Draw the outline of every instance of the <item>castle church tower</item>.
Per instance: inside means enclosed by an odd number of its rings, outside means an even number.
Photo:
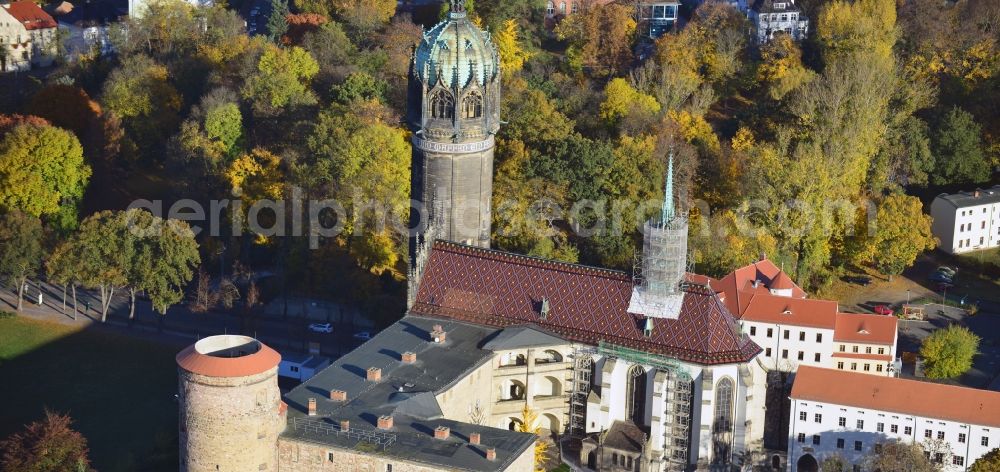
[[[422,236],[411,243],[411,258],[416,261],[420,239],[442,239],[486,248],[490,246],[494,135],[499,130],[500,86],[499,55],[488,34],[468,20],[462,1],[452,0],[449,17],[425,33],[413,56],[409,83],[407,120],[413,132],[412,187],[413,199],[423,205],[422,214],[414,216],[413,223]],[[422,235],[429,228],[433,228],[433,234]]]

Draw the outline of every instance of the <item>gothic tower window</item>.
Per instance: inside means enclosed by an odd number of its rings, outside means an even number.
[[[633,365],[628,371],[626,405],[626,417],[637,425],[643,425],[645,419],[646,383],[646,371],[641,365]]]
[[[463,101],[463,118],[469,119],[482,117],[483,112],[483,99],[481,94],[475,91],[468,94]]]
[[[442,90],[439,90],[433,94],[430,101],[432,118],[449,119],[453,118],[454,103],[450,94]]]
[[[732,379],[727,377],[722,379],[716,387],[713,435],[714,463],[730,463],[731,445],[733,437],[734,384]]]

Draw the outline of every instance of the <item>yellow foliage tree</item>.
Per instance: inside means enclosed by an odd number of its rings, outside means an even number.
[[[654,97],[640,92],[631,86],[625,78],[615,78],[610,81],[605,89],[605,100],[600,106],[600,116],[611,123],[615,123],[634,111],[650,114],[657,114],[660,110],[660,105]]]
[[[520,42],[518,25],[515,19],[507,19],[502,25],[498,32],[492,36],[499,52],[500,60],[500,67],[503,74],[508,75],[518,72],[523,68],[524,64],[531,56],[530,52],[525,51]]]
[[[666,113],[670,119],[677,123],[680,129],[681,134],[684,140],[690,143],[700,145],[711,151],[716,152],[720,150],[720,143],[717,136],[703,116],[694,114],[686,110],[677,111],[671,110]]]
[[[251,152],[236,159],[232,162],[226,172],[226,177],[230,184],[233,192],[244,197],[250,205],[264,199],[279,199],[282,195],[282,182],[281,159],[277,156],[266,150],[259,148],[255,148]]]
[[[859,0],[853,2],[838,0],[826,5],[820,15],[817,30],[819,39],[827,60],[834,56],[841,56],[861,52],[871,52],[882,58],[890,58],[897,38],[896,17],[896,2],[892,0]]]
[[[534,426],[538,418],[537,412],[525,405],[522,410],[520,422],[516,427],[517,432],[531,433],[539,436],[541,432],[541,426]],[[548,459],[550,446],[548,442],[544,441],[539,438],[535,443],[534,468],[536,472],[545,472],[544,465]]]
[[[767,84],[769,94],[774,100],[779,100],[802,84],[810,80],[815,74],[810,70],[803,66],[801,59],[801,51],[789,34],[780,34],[761,48],[761,62],[757,71],[758,80],[762,83]]]

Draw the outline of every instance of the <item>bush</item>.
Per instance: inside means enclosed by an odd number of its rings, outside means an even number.
[[[936,331],[923,341],[919,354],[925,359],[926,365],[925,372],[929,378],[936,379],[954,378],[963,374],[971,368],[973,356],[977,353],[981,338],[972,333],[969,329],[954,324],[945,329]]]

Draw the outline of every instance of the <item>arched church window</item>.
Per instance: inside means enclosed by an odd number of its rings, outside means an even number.
[[[627,394],[626,417],[637,425],[643,425],[645,417],[646,387],[646,370],[641,366],[637,364],[631,367],[628,372],[627,385]]]
[[[561,2],[559,8],[561,14],[564,15],[566,14],[566,4],[565,2]]]
[[[731,450],[731,445],[733,437],[733,419],[734,387],[732,379],[727,377],[722,379],[716,386],[713,434],[714,463],[720,463],[725,464],[730,462]]]
[[[480,118],[483,113],[483,100],[482,95],[477,92],[473,91],[466,96],[463,101],[463,118],[471,119],[472,118]]]
[[[430,103],[432,118],[437,118],[448,119],[453,118],[454,102],[450,94],[442,90],[439,90],[432,95]]]
[[[555,7],[553,2],[549,1],[547,5],[546,13],[551,16],[552,15],[553,15],[555,11]]]

